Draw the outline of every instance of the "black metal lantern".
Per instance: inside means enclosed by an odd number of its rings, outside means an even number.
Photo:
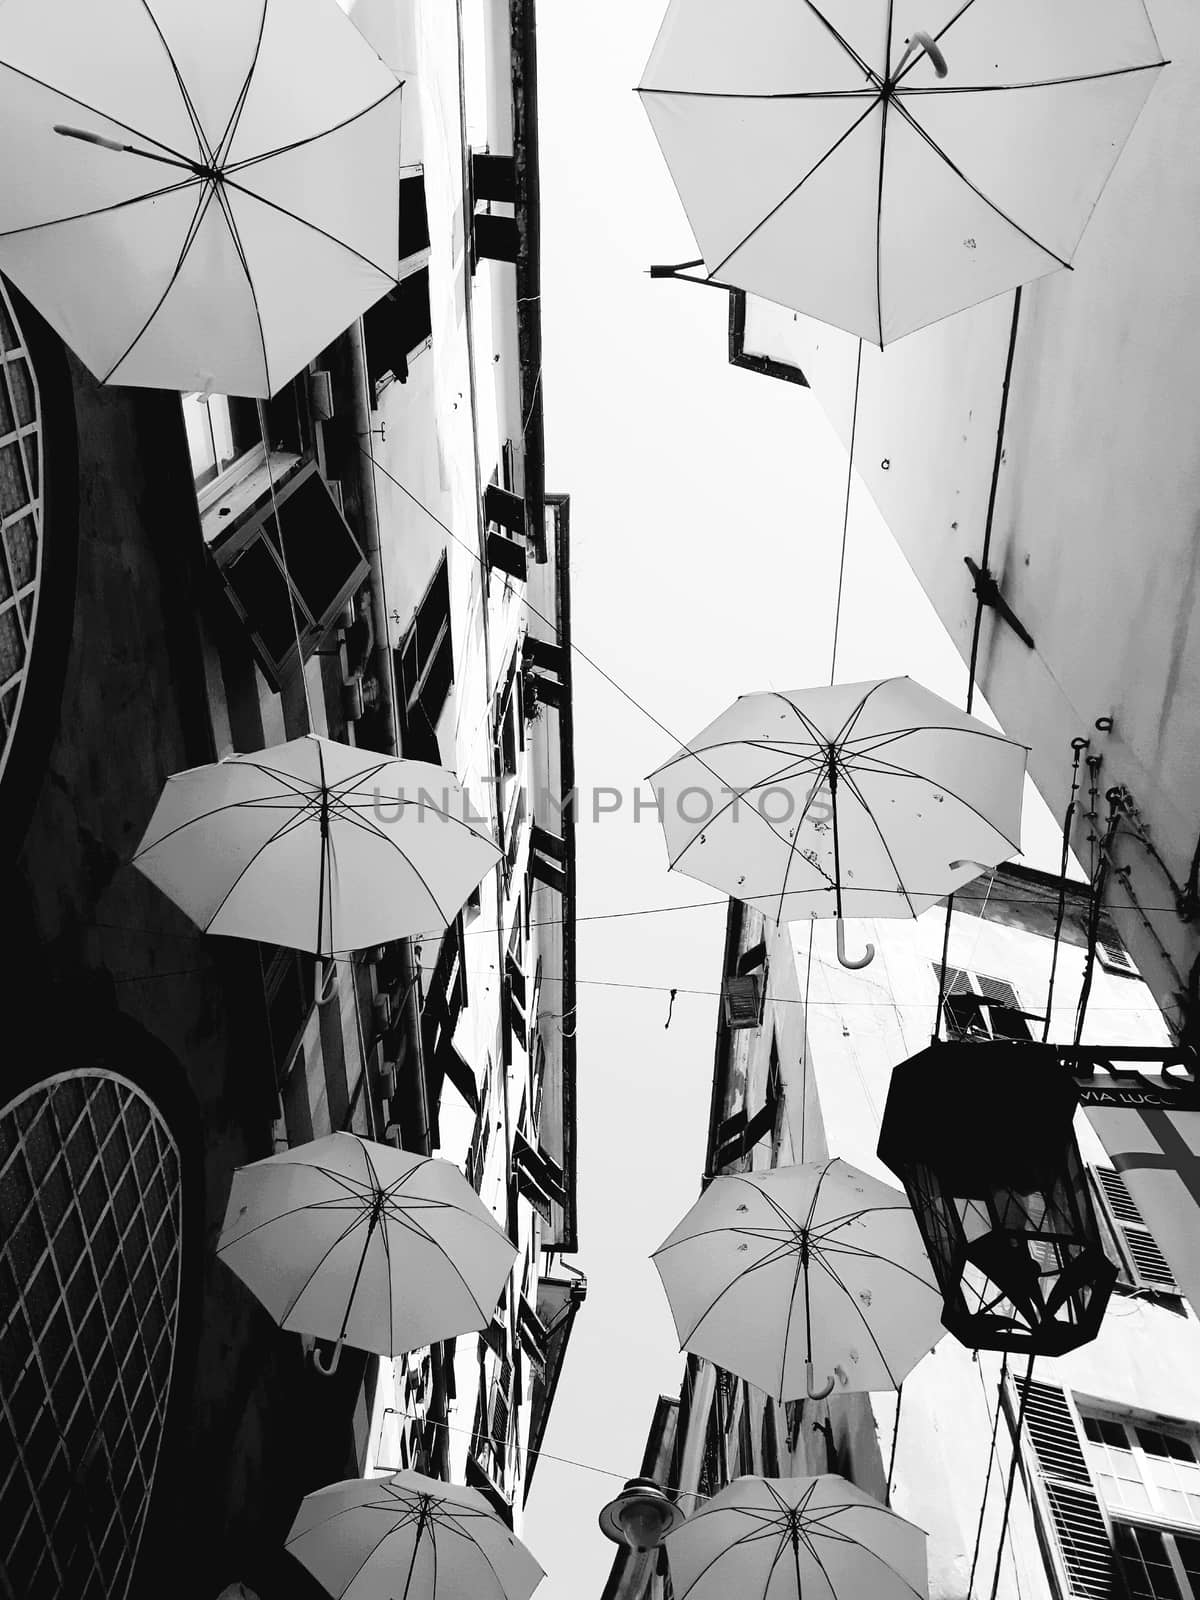
[[[940,1042],[893,1070],[877,1153],[904,1185],[943,1297],[943,1324],[967,1347],[1059,1355],[1095,1339],[1118,1271],[1106,1254],[1072,1125],[1079,1092],[1054,1045],[997,1041],[984,1044]]]

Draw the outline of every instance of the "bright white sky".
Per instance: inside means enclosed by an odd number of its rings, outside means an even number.
[[[683,742],[743,691],[827,683],[847,460],[811,393],[727,365],[727,297],[718,291],[649,280],[649,262],[687,260],[697,254],[686,220],[634,92],[666,0],[610,0],[600,9],[570,0],[538,0],[547,487],[572,495],[574,640]],[[544,1448],[612,1471],[612,1478],[542,1458],[528,1509],[525,1538],[548,1573],[537,1600],[598,1600],[615,1550],[597,1531],[598,1510],[638,1470],[656,1395],[678,1393],[682,1367],[670,1313],[649,1256],[697,1196],[704,1157],[716,1021],[716,998],[679,996],[667,1032],[667,994],[603,984],[715,990],[721,973],[725,905],[579,924],[579,1264],[588,1275],[589,1296],[577,1319]],[[842,681],[907,673],[961,705],[966,670],[860,486],[852,511],[839,660]],[[666,871],[664,846],[652,810],[635,822],[630,808],[593,826],[585,807],[578,836],[579,917],[716,899],[705,886]],[[674,741],[575,657],[577,778],[581,797],[594,785],[631,790],[674,749]],[[1026,859],[1056,866],[1055,830],[1041,805],[1026,812]]]

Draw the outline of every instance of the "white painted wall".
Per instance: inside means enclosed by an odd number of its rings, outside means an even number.
[[[1129,786],[1175,879],[1186,879],[1200,826],[1200,539],[1200,412],[1195,381],[1200,355],[1200,16],[1188,0],[1151,0],[1149,11],[1168,60],[1083,237],[1072,271],[1041,280],[1024,291],[990,564],[1010,603],[1037,643],[1034,653],[986,614],[979,685],[1007,732],[1030,743],[1032,777],[1057,815],[1066,808],[1072,737],[1089,735],[1104,760],[1100,787]],[[898,542],[964,655],[968,652],[975,601],[962,558],[980,556],[1012,300],[1005,296],[879,351],[864,349],[856,463]],[[1122,933],[1169,1015],[1200,949],[1200,923],[1185,925],[1175,914],[1171,887],[1144,849],[1127,837],[1117,848],[1135,894],[1151,910],[1151,934],[1117,883],[1110,895]],[[843,439],[848,438],[855,342],[847,336],[753,300],[748,311],[746,348],[798,363]],[[1116,719],[1108,736],[1093,727],[1105,715]]]

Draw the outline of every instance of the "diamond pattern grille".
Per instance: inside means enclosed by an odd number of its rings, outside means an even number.
[[[7,1576],[15,1592],[34,1600],[120,1600],[128,1591],[150,1501],[172,1373],[179,1294],[181,1201],[179,1152],[165,1122],[137,1086],[111,1073],[67,1073],[44,1082],[0,1112],[0,1521],[8,1548]]]
[[[23,696],[35,623],[42,548],[42,435],[40,406],[36,381],[11,302],[0,281],[0,775],[6,763]]]

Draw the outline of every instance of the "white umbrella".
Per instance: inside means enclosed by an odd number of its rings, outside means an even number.
[[[708,275],[882,344],[1067,264],[1164,60],[1140,0],[821,0],[671,0],[639,91],[691,223]]]
[[[236,1170],[217,1253],[256,1295],[282,1328],[336,1343],[334,1366],[342,1344],[389,1357],[488,1326],[518,1251],[458,1169],[444,1160],[417,1155],[339,1132]]]
[[[169,777],[133,861],[205,932],[259,940],[324,955],[362,948],[447,926],[501,854],[453,773],[431,764],[399,760],[309,734],[271,750],[235,756]]]
[[[385,1477],[342,1481],[309,1495],[302,1502],[284,1547],[311,1572],[334,1600],[477,1600],[527,1600],[545,1575],[526,1547],[513,1535],[478,1492],[409,1471],[400,1471]]]
[[[923,1600],[929,1590],[924,1533],[839,1476],[775,1478],[739,1477],[698,1509],[665,1540],[675,1600],[726,1600],[732,1595],[758,1600]]]
[[[831,687],[744,695],[652,776],[672,868],[752,904],[777,923],[808,916],[865,917],[916,915],[1018,850],[1026,749],[906,677]]]
[[[682,1347],[709,1359],[780,1399],[895,1388],[942,1335],[942,1301],[906,1195],[835,1158],[829,1161],[716,1177],[653,1257],[670,1303]],[[813,1389],[813,1370],[830,1377],[821,1392]]]
[[[9,155],[0,169],[0,268],[13,279],[97,377],[115,383],[268,397],[394,284],[398,257],[400,84],[333,0],[8,0],[0,6],[0,145]]]

